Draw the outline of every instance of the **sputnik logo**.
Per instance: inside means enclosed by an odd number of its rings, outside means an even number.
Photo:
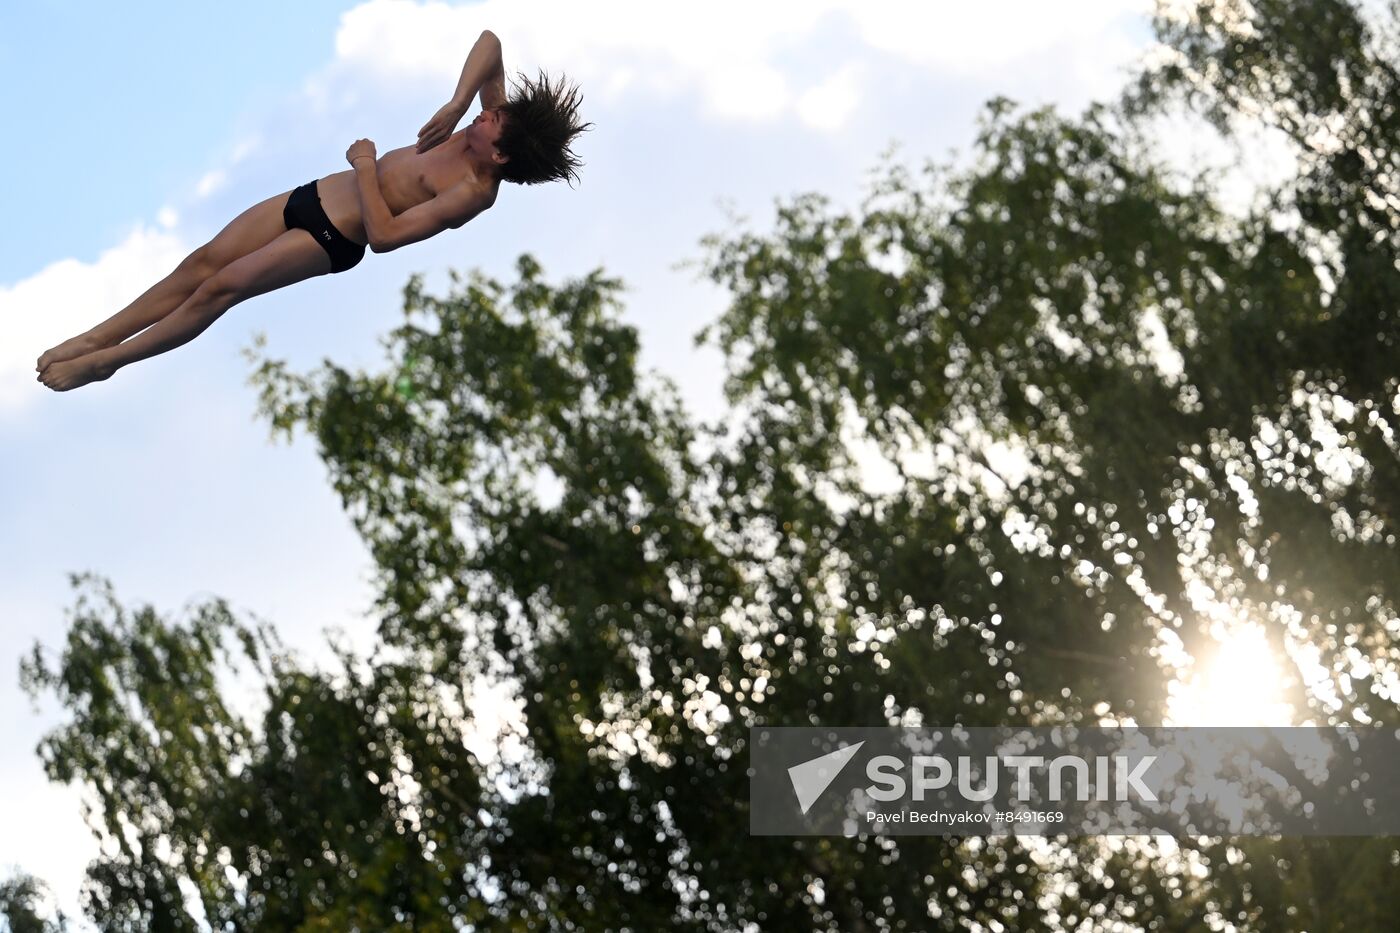
[[[865,742],[861,741],[788,768],[788,773],[802,811],[804,815],[842,770]]]

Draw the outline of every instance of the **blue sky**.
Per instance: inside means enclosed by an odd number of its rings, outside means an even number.
[[[258,113],[333,53],[334,23],[339,13],[355,5],[341,0],[299,0],[295,3],[181,4],[142,2],[111,4],[88,2],[5,4],[0,13],[0,78],[9,89],[0,103],[0,117],[10,130],[0,163],[6,174],[6,212],[12,223],[23,221],[23,237],[8,236],[0,260],[0,281],[11,282],[60,255],[89,260],[118,237],[125,226],[198,180],[204,166],[235,138],[240,121]]]
[[[625,318],[641,330],[644,363],[673,375],[700,416],[719,413],[719,359],[691,347],[691,336],[723,306],[723,294],[672,264],[699,255],[700,236],[727,227],[726,203],[766,230],[775,200],[816,189],[853,208],[879,152],[896,140],[906,165],[968,149],[982,102],[995,93],[1072,110],[1118,86],[1118,70],[1149,44],[1138,2],[1085,1],[1072,19],[1034,3],[915,5],[871,1],[709,5],[688,12],[656,4],[450,4],[387,0],[118,5],[92,2],[0,5],[0,84],[11,89],[0,106],[9,144],[0,149],[7,227],[0,261],[0,452],[0,683],[0,742],[11,751],[0,763],[0,867],[18,863],[47,879],[71,908],[85,862],[97,853],[71,790],[49,785],[32,750],[56,712],[32,707],[18,690],[17,659],[37,642],[58,645],[71,599],[66,574],[89,569],[110,578],[124,603],[149,602],[166,614],[211,594],[276,623],[288,642],[313,657],[328,625],[368,638],[369,562],[307,441],[273,445],[257,419],[241,349],[263,332],[269,352],[304,370],[329,357],[346,366],[377,364],[380,335],[401,321],[401,289],[412,272],[423,272],[428,291],[446,292],[448,267],[512,279],[514,258],[530,251],[555,281],[602,267],[627,283]],[[580,187],[504,188],[495,208],[463,228],[236,306],[194,342],[78,391],[55,395],[33,381],[32,360],[48,346],[114,313],[255,201],[344,168],[347,145],[368,136],[381,152],[414,142],[419,128],[450,96],[470,44],[484,27],[500,36],[508,69],[564,71],[584,88],[583,116],[596,124],[576,147],[585,162]]]

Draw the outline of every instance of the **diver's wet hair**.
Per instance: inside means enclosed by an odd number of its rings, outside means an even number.
[[[555,85],[542,70],[537,82],[519,72],[516,84],[500,111],[506,119],[495,147],[509,160],[498,168],[500,180],[522,184],[536,184],[563,179],[573,182],[577,180],[577,169],[583,164],[569,148],[573,138],[593,125],[578,123],[577,109],[582,95],[577,87],[568,87],[562,78]]]

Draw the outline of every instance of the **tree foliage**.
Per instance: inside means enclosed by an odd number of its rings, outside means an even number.
[[[51,918],[45,916],[48,912],[45,906],[48,892],[42,882],[30,875],[15,872],[0,882],[0,933],[66,933],[70,928],[62,911],[56,911]]]

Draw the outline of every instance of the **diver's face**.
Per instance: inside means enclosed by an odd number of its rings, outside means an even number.
[[[468,148],[479,154],[482,158],[494,158],[498,152],[495,145],[501,134],[503,127],[503,118],[499,110],[482,110],[469,126],[466,132]]]

